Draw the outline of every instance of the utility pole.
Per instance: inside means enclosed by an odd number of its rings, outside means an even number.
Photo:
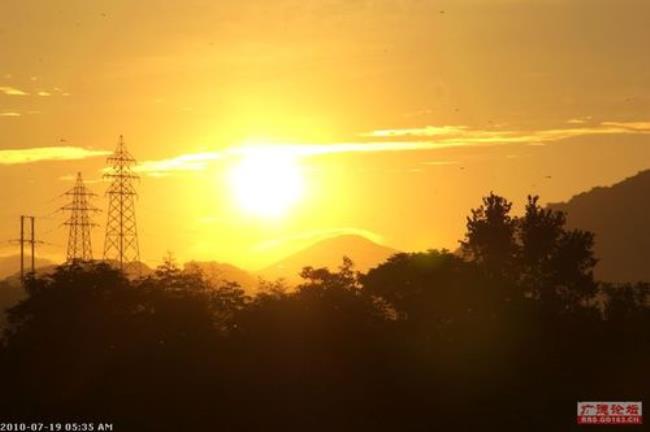
[[[35,273],[35,246],[36,242],[35,235],[35,216],[20,215],[20,237],[19,241],[20,245],[20,277],[21,283],[24,283],[25,277],[25,243],[29,243],[31,252],[31,273]],[[30,238],[29,240],[25,238],[25,226],[28,219],[30,220]]]
[[[33,275],[35,272],[35,242],[36,244],[35,235],[35,217],[31,216],[33,217],[30,217],[31,223],[31,242],[30,240],[31,248],[31,271]]]
[[[91,231],[92,227],[96,226],[91,220],[89,213],[100,211],[89,203],[90,199],[96,196],[84,184],[81,173],[78,173],[74,187],[64,194],[71,197],[71,202],[61,208],[61,210],[70,212],[69,218],[64,223],[69,229],[67,252],[67,263],[71,263],[79,261],[89,261],[93,259],[91,240]]]
[[[133,169],[137,162],[127,150],[122,136],[120,136],[116,150],[107,160],[109,167],[105,177],[112,181],[106,193],[109,199],[104,247],[104,260],[117,262],[121,270],[132,264],[139,262],[139,249],[135,208],[135,198],[138,196],[132,183],[140,177],[134,173]]]
[[[21,214],[20,219],[20,237],[19,241],[20,245],[20,280],[22,284],[24,281],[24,241],[25,243],[24,234],[24,226],[25,216]]]

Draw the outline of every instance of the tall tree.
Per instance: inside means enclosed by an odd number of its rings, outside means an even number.
[[[521,281],[526,294],[538,298],[546,285],[550,282],[554,270],[552,265],[558,248],[559,240],[563,236],[566,219],[564,213],[542,208],[539,204],[539,196],[529,196],[524,216],[517,221],[517,239],[521,246],[518,259],[521,275]]]
[[[579,230],[567,230],[566,225],[566,217],[564,213],[542,208],[539,204],[539,196],[529,196],[525,214],[517,222],[517,238],[521,250],[518,261],[520,269],[520,280],[526,293],[546,303],[567,308],[573,308],[593,295],[596,287],[593,277],[593,268],[597,262],[593,253],[594,237],[592,233]]]
[[[467,218],[467,231],[465,240],[461,241],[461,249],[465,257],[483,265],[491,275],[507,275],[511,272],[517,252],[517,245],[515,240],[516,220],[510,215],[512,203],[491,192],[483,201],[480,207],[472,210],[471,216]]]

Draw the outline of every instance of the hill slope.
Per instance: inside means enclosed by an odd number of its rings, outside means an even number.
[[[26,297],[26,293],[19,281],[19,278],[7,278],[0,281],[0,333],[6,322],[6,318],[5,311],[17,304]]]
[[[567,212],[569,226],[591,231],[596,234],[596,253],[600,261],[596,269],[596,277],[602,280],[620,282],[645,280],[650,282],[650,170],[646,170],[609,187],[599,187],[573,197],[567,203],[549,204],[550,208]]]
[[[258,272],[264,279],[273,280],[279,278],[283,278],[291,282],[300,281],[299,274],[303,267],[308,266],[317,267],[327,267],[334,270],[341,264],[343,256],[347,256],[352,259],[357,270],[366,271],[384,261],[392,255],[398,252],[397,250],[375,243],[362,236],[350,235],[344,235],[323,240],[286,258]]]
[[[0,257],[0,279],[15,275],[19,273],[20,265],[20,255],[10,255],[6,256]],[[44,267],[49,267],[55,264],[54,262],[44,259],[36,258],[35,265],[37,269]],[[30,259],[28,255],[25,258],[25,264],[28,268],[30,264]],[[26,271],[30,270],[26,267]]]
[[[206,262],[192,261],[185,264],[185,269],[199,268],[207,279],[215,283],[234,282],[240,285],[245,290],[251,292],[257,288],[258,282],[256,277],[245,270],[229,264],[212,261]]]

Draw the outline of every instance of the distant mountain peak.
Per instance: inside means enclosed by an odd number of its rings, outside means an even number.
[[[333,270],[337,269],[341,264],[344,256],[348,257],[354,262],[356,270],[365,271],[379,264],[399,251],[379,244],[363,236],[351,234],[346,234],[323,239],[295,253],[260,271],[259,274],[266,279],[274,279],[283,278],[291,282],[299,282],[299,273],[305,266],[320,267],[327,267]]]

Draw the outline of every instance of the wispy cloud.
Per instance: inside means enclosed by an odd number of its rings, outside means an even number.
[[[17,112],[0,112],[0,117],[18,117],[22,116],[22,114]]]
[[[237,156],[258,155],[266,153],[272,154],[277,153],[292,155],[298,157],[306,157],[333,154],[350,153],[398,152],[405,151],[429,150],[464,146],[468,144],[462,141],[449,139],[451,140],[403,141],[381,141],[317,144],[279,144],[271,143],[264,145],[246,145],[225,150],[224,153]]]
[[[68,175],[64,175],[59,177],[58,179],[62,181],[68,182],[72,182],[76,181],[77,177],[77,175],[69,174]],[[84,178],[83,180],[85,184],[90,184],[103,183],[105,180],[101,178],[97,179],[88,179]]]
[[[513,144],[522,144],[536,146],[572,138],[594,135],[650,134],[650,122],[604,122],[596,125],[536,130],[521,130],[475,129],[465,126],[447,126],[400,129],[387,129],[362,133],[362,137],[374,139],[368,141],[350,142],[338,142],[327,144],[293,144],[266,142],[251,142],[217,151],[185,154],[167,159],[146,161],[136,166],[136,171],[153,176],[164,176],[174,172],[182,172],[199,171],[207,168],[210,162],[222,158],[235,158],[251,156],[260,157],[267,153],[271,157],[278,154],[301,158],[335,154],[415,151],[465,147],[494,146]],[[425,161],[424,165],[453,165],[459,161]]]
[[[172,172],[185,171],[199,171],[205,169],[210,162],[222,158],[218,152],[203,152],[183,155],[169,159],[145,161],[139,164],[135,169],[135,171],[155,176],[165,175]]]
[[[378,130],[362,133],[359,135],[363,137],[385,138],[394,137],[406,137],[410,136],[417,137],[426,137],[443,136],[456,135],[467,130],[467,127],[463,126],[426,126],[421,128],[391,129]]]
[[[264,154],[275,155],[286,155],[290,157],[309,157],[328,154],[415,150],[434,148],[439,148],[438,144],[430,142],[381,142],[377,143],[344,143],[322,144],[281,144],[247,145],[229,148],[219,151],[183,154],[172,158],[157,160],[150,160],[139,163],[133,170],[152,177],[163,177],[175,173],[200,171],[206,169],[212,161],[224,158],[238,158],[250,156],[259,157]]]
[[[47,161],[56,161],[77,160],[108,155],[111,151],[86,149],[77,147],[63,146],[65,147],[44,147],[21,149],[14,149],[0,150],[0,165],[13,165]]]
[[[48,90],[44,89],[38,90],[31,93],[13,86],[0,86],[0,94],[11,96],[20,96],[35,95],[41,97],[47,97],[56,95],[65,96],[69,96],[70,94],[58,87],[54,87],[52,90]]]
[[[58,87],[54,87],[52,91],[62,96],[70,96],[70,93],[67,92]]]
[[[575,118],[567,120],[567,123],[570,124],[583,124],[587,123],[592,120],[592,117],[590,116],[587,116],[583,117]]]
[[[615,128],[619,128],[624,129],[631,132],[650,133],[650,122],[604,122],[602,124],[608,127]]]
[[[535,130],[496,130],[473,129],[466,126],[428,126],[420,128],[390,129],[378,130],[360,134],[361,137],[390,138],[416,138],[415,142],[422,143],[416,139],[431,139],[441,147],[463,145],[468,146],[484,144],[501,144],[524,143],[532,144],[552,142],[577,137],[592,135],[640,134],[650,134],[650,122],[605,122],[592,126],[577,126],[587,120],[573,119],[568,121],[576,127]]]
[[[9,86],[0,86],[0,93],[4,93],[5,95],[14,96],[22,96],[27,95],[29,94],[17,88]]]

